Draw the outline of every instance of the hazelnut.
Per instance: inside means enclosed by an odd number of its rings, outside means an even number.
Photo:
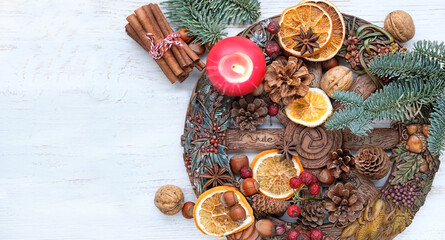
[[[322,69],[325,71],[327,71],[339,65],[338,62],[338,61],[335,57],[333,58],[332,58],[326,61],[322,62]]]
[[[238,199],[234,191],[225,191],[221,196],[221,203],[226,207],[231,207],[238,203]]]
[[[234,206],[233,206],[229,212],[229,215],[232,220],[236,222],[241,222],[245,220],[247,216],[246,211],[241,205],[237,204]]]
[[[414,22],[412,18],[409,14],[404,11],[400,10],[396,10],[387,15],[384,22],[384,26],[385,30],[389,32],[395,39],[401,42],[406,42],[413,38],[415,34],[415,27]]]
[[[414,153],[420,153],[426,150],[426,141],[425,136],[424,136],[421,134],[414,134],[409,137],[406,144],[406,149]]]
[[[187,27],[183,27],[178,30],[178,35],[179,33],[180,37],[184,42],[189,43],[195,38],[193,36],[188,35],[190,31],[189,30]]]
[[[423,125],[422,126],[422,131],[423,135],[428,136],[430,134],[429,131],[430,125],[425,124]]]
[[[416,124],[410,124],[412,125],[408,125],[406,128],[409,135],[412,135],[417,132],[418,128],[418,125]]]
[[[155,195],[154,203],[157,208],[163,213],[167,215],[173,215],[179,212],[182,208],[184,204],[184,196],[182,191],[179,187],[172,185],[167,185],[160,187],[157,191]]]
[[[239,174],[242,167],[247,166],[249,165],[249,161],[247,156],[243,154],[236,154],[230,158],[230,167],[231,169],[234,174]]]
[[[187,45],[199,56],[204,54],[205,52],[205,47],[199,42],[195,42],[197,43],[191,43]]]
[[[330,98],[334,92],[338,90],[342,90],[347,91],[351,87],[353,80],[353,76],[352,72],[348,67],[342,66],[337,66],[327,71],[324,75],[321,80],[321,89],[326,92],[326,93]]]
[[[334,177],[333,177],[330,169],[326,168],[325,167],[317,176],[318,179],[322,184],[327,185],[331,185],[334,181]]]
[[[273,222],[271,220],[267,219],[262,219],[258,221],[255,226],[258,231],[263,238],[269,238],[275,235],[275,226]]]
[[[263,88],[263,84],[261,84],[251,93],[253,96],[257,96],[255,97],[262,95],[264,91]]]
[[[425,159],[423,158],[421,158],[418,164],[420,165],[419,170],[420,172],[425,173],[428,169],[428,165]]]
[[[182,209],[182,215],[185,217],[183,218],[189,219],[193,218],[193,210],[195,205],[196,204],[190,201],[185,203]]]
[[[245,178],[241,183],[240,187],[240,191],[246,196],[250,196],[255,194],[258,193],[259,188],[260,186],[258,182],[255,179],[251,178]]]

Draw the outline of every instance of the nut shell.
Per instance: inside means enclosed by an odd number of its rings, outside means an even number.
[[[347,67],[343,66],[338,66],[331,69],[324,74],[321,81],[321,89],[330,97],[332,97],[332,95],[335,91],[339,90],[348,91],[351,86],[353,82],[353,74],[351,70]]]
[[[236,195],[233,191],[225,191],[221,196],[221,202],[224,206],[229,207],[231,207],[237,204],[238,203],[238,199]]]
[[[185,217],[183,218],[189,219],[193,218],[193,210],[195,205],[196,204],[190,201],[185,203],[182,209],[182,215]]]
[[[157,191],[155,195],[154,202],[155,206],[163,213],[167,215],[173,215],[177,213],[182,210],[184,203],[184,196],[182,191],[179,187],[172,185],[167,185],[160,187]]]
[[[420,153],[425,151],[427,147],[427,141],[424,135],[419,133],[417,133],[415,134],[410,136],[407,141],[406,145],[406,149],[411,152],[416,153]]]
[[[384,24],[384,28],[397,40],[401,42],[406,42],[413,38],[415,34],[415,27],[414,22],[412,18],[409,14],[404,11],[400,10],[398,10],[391,12],[386,18]]]
[[[232,220],[236,222],[240,222],[244,221],[247,217],[247,215],[246,211],[241,205],[237,204],[238,205],[233,206],[229,212],[229,215]]]
[[[258,182],[255,179],[251,178],[247,178],[242,181],[240,187],[240,191],[246,196],[251,196],[257,193],[258,193],[259,188],[260,186]]]
[[[243,154],[236,154],[230,158],[230,167],[231,169],[234,174],[239,174],[242,167],[247,166],[249,165],[249,161],[247,156]]]
[[[418,125],[416,124],[411,124],[406,127],[407,129],[408,134],[411,135],[412,135],[418,131]]]
[[[318,181],[325,185],[331,185],[334,181],[334,177],[333,177],[330,169],[329,168],[325,168],[317,175]]]
[[[263,238],[269,238],[275,235],[275,226],[273,222],[271,220],[267,219],[261,219],[256,223],[256,227],[258,231]]]

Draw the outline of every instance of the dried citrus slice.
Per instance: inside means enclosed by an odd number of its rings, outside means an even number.
[[[319,6],[312,3],[301,3],[297,5],[286,9],[281,15],[279,20],[280,28],[278,35],[278,41],[283,49],[295,56],[300,57],[308,57],[312,55],[308,52],[304,53],[299,52],[301,49],[296,48],[298,41],[294,39],[296,37],[300,35],[300,28],[307,32],[311,28],[314,34],[318,35],[319,39],[315,42],[321,47],[314,49],[314,54],[320,53],[327,47],[331,40],[333,27],[332,21],[328,13]]]
[[[334,111],[329,98],[323,90],[316,88],[310,88],[308,94],[303,98],[298,99],[286,106],[285,110],[286,114],[290,120],[296,123],[309,127],[315,127],[321,125],[332,113]]]
[[[346,29],[345,26],[344,19],[342,14],[336,6],[330,2],[325,0],[306,0],[303,2],[309,3],[313,3],[319,6],[329,15],[332,20],[333,25],[332,36],[331,42],[328,45],[322,52],[313,56],[306,57],[307,60],[312,61],[324,61],[330,59],[336,55],[342,46]]]
[[[294,193],[292,188],[290,186],[289,182],[292,177],[298,176],[303,170],[301,163],[297,157],[293,157],[292,161],[285,160],[281,160],[281,154],[279,154],[279,150],[271,150],[263,151],[254,158],[250,166],[252,170],[254,179],[257,180],[260,185],[259,191],[266,196],[276,199],[281,199],[286,200],[292,197]]]
[[[211,189],[201,194],[196,202],[193,212],[195,223],[198,229],[205,234],[212,236],[221,237],[244,230],[250,226],[254,221],[253,211],[243,194],[230,187],[220,186]],[[234,191],[238,199],[239,204],[246,210],[247,218],[242,222],[236,222],[231,219],[228,214],[230,210],[230,207],[225,207],[221,202],[221,195],[227,191]]]

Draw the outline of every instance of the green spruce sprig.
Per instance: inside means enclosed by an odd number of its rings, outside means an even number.
[[[188,27],[191,35],[195,36],[195,42],[199,41],[203,44],[207,43],[214,44],[228,34],[224,30],[227,24],[244,24],[251,23],[260,17],[260,4],[258,0],[204,0],[200,1],[190,0],[167,0],[161,3],[167,9],[166,14],[170,21],[176,24],[178,28],[181,27]]]
[[[440,151],[445,149],[445,95],[441,95],[434,106],[434,111],[431,115],[430,122],[431,122],[430,135],[428,138],[428,146],[432,154],[438,155]]]
[[[419,41],[414,44],[414,51],[415,51],[427,57],[436,59],[437,60],[443,63],[445,63],[445,43],[443,42],[439,43],[436,41],[432,41],[422,40],[424,41]]]

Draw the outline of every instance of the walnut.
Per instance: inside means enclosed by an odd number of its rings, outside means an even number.
[[[386,18],[384,24],[384,28],[397,40],[401,42],[406,42],[413,38],[415,33],[415,26],[412,18],[409,14],[404,11],[400,10],[398,10],[391,12]]]
[[[173,215],[181,211],[184,204],[184,196],[182,191],[179,187],[172,185],[166,185],[161,187],[157,190],[157,191],[155,195],[154,203],[157,208],[163,213],[167,215]]]
[[[326,93],[330,98],[334,92],[338,90],[342,90],[347,91],[351,87],[353,80],[353,76],[352,71],[348,68],[344,66],[338,66],[331,69],[325,73],[321,81],[321,89],[326,92]]]

